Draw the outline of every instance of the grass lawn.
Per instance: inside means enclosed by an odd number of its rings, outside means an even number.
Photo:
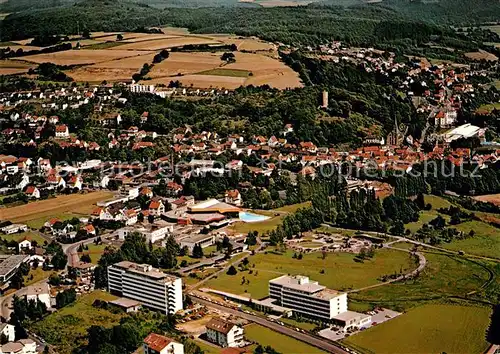
[[[400,311],[404,311],[416,306],[428,303],[429,302],[444,299],[450,296],[463,296],[472,291],[478,290],[489,278],[489,274],[482,266],[461,257],[425,252],[424,254],[427,260],[426,267],[420,275],[415,279],[399,282],[376,288],[365,290],[358,293],[353,293],[349,295],[350,299],[357,302],[373,305],[392,308]]]
[[[294,327],[297,327],[305,330],[308,331],[312,330],[317,327],[317,324],[312,323],[308,322],[295,320],[291,318],[284,318],[284,317],[279,320]]]
[[[268,295],[268,281],[285,274],[306,275],[331,289],[343,290],[362,287],[378,283],[380,276],[416,268],[415,264],[410,259],[407,253],[391,250],[379,250],[373,259],[360,263],[354,262],[354,254],[342,253],[331,253],[323,260],[320,252],[305,254],[302,260],[292,258],[293,252],[289,251],[284,254],[270,252],[249,257],[249,271],[240,272],[233,276],[223,274],[207,282],[205,286],[220,290],[240,294],[249,293],[255,298],[262,298]],[[243,276],[250,283],[241,285]],[[324,270],[323,275],[319,272]]]
[[[87,252],[90,256],[91,260],[93,264],[97,264],[100,259],[104,253],[104,251],[107,246],[108,245],[102,244],[96,245],[93,243],[87,245],[88,249],[89,250],[85,250],[82,254]]]
[[[195,344],[201,348],[203,350],[204,354],[219,354],[221,351],[223,349],[214,345],[209,344],[201,340],[195,340]]]
[[[497,251],[500,250],[500,233],[498,229],[481,221],[471,221],[451,226],[451,227],[468,234],[472,229],[476,234],[472,237],[467,239],[454,241],[450,243],[445,243],[438,245],[444,248],[457,251],[462,250],[468,254],[500,258],[500,253]]]
[[[246,70],[232,69],[217,68],[215,69],[209,70],[197,73],[197,75],[210,75],[221,76],[240,77],[247,77],[249,76],[251,72]]]
[[[292,338],[273,331],[265,327],[256,324],[245,326],[245,338],[258,343],[264,346],[272,346],[277,352],[291,354],[301,354],[308,353],[306,354],[326,353],[321,350]]]
[[[59,219],[63,221],[69,220],[75,217],[79,218],[83,216],[84,215],[80,215],[71,213],[62,213],[58,214],[55,214],[49,217],[42,217],[37,219],[33,219],[26,222],[27,226],[34,229],[39,229],[44,226],[45,223],[49,220],[53,218],[55,218]]]
[[[324,246],[324,244],[320,242],[302,242],[297,244],[304,248],[316,248]]]
[[[271,210],[262,211],[258,210],[254,213],[271,216],[271,218],[263,221],[250,223],[240,222],[235,223],[230,227],[233,232],[238,233],[246,234],[251,231],[257,231],[261,235],[274,229],[281,223],[283,217],[287,214],[296,212],[298,209],[303,208],[310,206],[310,202],[304,202],[275,209]],[[279,216],[275,216],[275,214],[280,214]]]
[[[72,305],[65,307],[37,322],[31,325],[30,329],[39,334],[49,343],[56,346],[58,353],[70,353],[71,349],[84,344],[84,337],[88,328],[92,325],[101,325],[107,327],[118,324],[120,320],[125,314],[115,314],[106,310],[92,307],[92,303],[97,299],[104,300],[112,300],[117,298],[109,293],[101,291],[96,291],[92,293],[82,296]]]
[[[29,232],[18,233],[7,235],[4,234],[0,235],[0,239],[1,238],[7,241],[14,241],[18,242],[25,238],[26,237],[31,241],[36,241],[39,246],[43,245],[45,240],[42,237],[35,233],[31,232],[27,231]]]
[[[30,269],[29,275],[24,277],[24,285],[27,286],[31,285],[40,281],[44,279],[49,278],[52,273],[56,273],[53,271],[44,271],[42,268],[41,263],[37,269]],[[33,278],[30,277],[33,276]]]
[[[480,106],[478,110],[484,110],[490,112],[494,110],[495,109],[500,109],[500,103],[496,102],[498,103],[485,104]]]
[[[485,332],[489,322],[490,309],[485,307],[471,307],[455,305],[426,305],[411,310],[407,313],[357,334],[346,339],[342,342],[362,352],[387,353],[457,353],[483,353],[488,348],[488,344],[485,340]]]
[[[425,210],[420,213],[419,221],[410,223],[405,225],[405,228],[410,230],[413,233],[417,232],[426,222],[427,224],[434,219],[439,215],[437,209],[443,208],[447,208],[452,205],[450,202],[445,199],[438,196],[430,195],[425,195],[424,197],[425,203],[429,203],[433,206],[431,210]],[[440,215],[448,221],[450,217],[446,215]]]
[[[106,42],[104,43],[100,43],[87,46],[83,46],[82,49],[89,50],[107,49],[119,46],[124,44],[128,44],[125,42]]]

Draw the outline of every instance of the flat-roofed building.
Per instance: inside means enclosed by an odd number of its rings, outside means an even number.
[[[295,276],[284,275],[269,281],[269,294],[271,298],[278,301],[281,306],[291,309],[299,314],[320,319],[329,321],[338,315],[347,311],[347,294],[326,288],[315,281],[311,281],[308,277],[299,275]]]
[[[216,243],[215,242],[215,235],[211,234],[195,234],[184,238],[180,240],[180,248],[187,247],[191,253],[195,245],[199,244],[202,248],[205,248],[211,246]]]
[[[139,264],[127,261],[123,261],[108,267],[108,290],[113,293],[117,293],[124,297],[139,301],[145,306],[155,310],[158,310],[166,314],[173,314],[183,309],[182,296],[182,279],[165,273],[147,264]]]
[[[31,257],[28,255],[0,255],[0,283],[7,283],[14,275],[18,269],[23,263],[27,263]]]

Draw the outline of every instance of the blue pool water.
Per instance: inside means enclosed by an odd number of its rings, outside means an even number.
[[[239,212],[239,219],[245,222],[258,222],[266,220],[270,218],[270,217],[262,215],[260,215],[248,212]]]

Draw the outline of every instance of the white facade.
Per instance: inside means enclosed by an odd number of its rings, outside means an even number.
[[[154,93],[155,90],[155,86],[153,85],[148,85],[136,84],[134,83],[129,86],[130,91],[136,93]]]
[[[10,342],[13,342],[15,339],[15,328],[13,325],[6,323],[2,323],[4,324],[0,324],[0,333],[4,335],[6,339]]]
[[[278,300],[281,306],[289,308],[298,313],[308,316],[314,317],[325,320],[330,320],[336,316],[347,311],[347,294],[328,289],[304,276],[289,276],[285,275],[269,281],[269,294],[272,299]]]
[[[113,292],[120,293],[122,296],[139,301],[145,306],[162,312],[166,314],[173,314],[183,309],[182,294],[182,279],[165,273],[146,264],[138,264],[126,261],[123,261],[108,267],[108,291]]]
[[[242,345],[244,341],[243,339],[244,329],[238,325],[216,318],[214,318],[208,322],[206,326],[207,330],[206,334],[209,341],[218,345],[222,347],[238,347]]]
[[[180,343],[176,342],[172,339],[155,333],[150,333],[144,340],[143,346],[143,350],[144,354],[184,354],[184,345]]]
[[[49,284],[45,283],[41,285],[37,285],[29,286],[23,289],[24,290],[23,294],[28,302],[31,300],[43,302],[47,308],[47,309],[51,308],[50,287],[49,289]]]

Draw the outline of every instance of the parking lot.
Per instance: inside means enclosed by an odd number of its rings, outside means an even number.
[[[382,323],[400,315],[401,313],[392,310],[386,309],[381,309],[376,311],[372,311],[368,313],[372,316],[370,327],[378,325]],[[323,337],[331,340],[336,341],[340,340],[348,336],[353,336],[360,331],[348,333],[335,329],[329,328],[327,329],[321,330],[318,334]]]

